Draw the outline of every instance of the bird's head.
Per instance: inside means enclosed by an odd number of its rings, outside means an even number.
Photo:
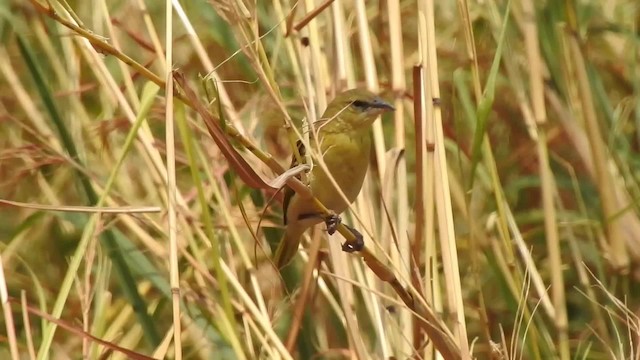
[[[366,90],[358,89],[351,89],[337,95],[330,103],[324,113],[322,120],[331,122],[334,117],[338,118],[346,122],[351,126],[355,128],[365,127],[371,125],[379,115],[387,112],[394,111],[394,107],[376,95]]]

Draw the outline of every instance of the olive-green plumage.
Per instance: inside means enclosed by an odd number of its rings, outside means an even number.
[[[338,214],[346,210],[359,194],[368,168],[371,150],[371,141],[370,128],[379,115],[385,112],[393,111],[393,107],[369,91],[358,89],[352,89],[339,94],[328,106],[323,115],[314,125],[318,141],[311,141],[311,146],[319,146],[319,152],[329,172],[348,200],[347,204],[320,164],[316,164],[308,175],[309,186],[313,195],[328,209]],[[283,204],[284,212],[285,233],[275,255],[275,263],[280,268],[288,264],[296,253],[303,233],[309,228],[323,221],[321,212],[314,206],[313,202],[302,198],[290,189],[286,187]],[[304,153],[304,147],[300,142],[298,146],[299,152]]]

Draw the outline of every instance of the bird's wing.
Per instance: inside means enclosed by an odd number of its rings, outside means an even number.
[[[295,193],[289,186],[285,186],[284,190],[283,211],[283,221],[285,226],[287,223],[287,214],[288,206],[291,200]],[[306,153],[306,149],[302,141],[299,139],[296,143],[297,149],[300,159],[304,160]],[[292,168],[298,165],[296,154],[292,154],[292,158],[290,168]],[[301,178],[300,175],[295,176],[299,179]]]

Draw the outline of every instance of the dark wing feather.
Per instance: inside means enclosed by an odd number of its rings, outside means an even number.
[[[285,185],[284,189],[283,210],[283,221],[286,226],[287,223],[287,212],[288,206],[292,198],[295,193],[291,188]],[[297,150],[300,157],[303,161],[306,154],[306,149],[302,141],[298,140],[296,143]],[[296,154],[293,154],[291,163],[290,168],[292,168],[298,165]],[[300,175],[297,175],[296,178],[301,179]]]

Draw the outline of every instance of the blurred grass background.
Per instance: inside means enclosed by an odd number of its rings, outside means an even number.
[[[273,359],[434,359],[440,351],[444,358],[513,359],[640,359],[639,223],[640,173],[640,5],[635,0],[587,1],[351,1],[223,0],[174,3],[137,0],[47,2],[32,0],[0,3],[0,247],[3,275],[0,280],[3,311],[0,357],[53,359],[102,358]],[[413,297],[409,306],[370,263],[340,251],[341,235],[327,236],[322,226],[311,233],[293,266],[280,273],[271,265],[272,250],[281,236],[281,209],[274,190],[249,184],[238,176],[238,169],[254,169],[256,179],[272,184],[277,175],[271,160],[285,167],[302,123],[318,116],[336,93],[357,86],[378,92],[396,106],[396,112],[375,124],[375,157],[361,196],[343,219],[363,232],[367,246]],[[231,166],[179,85],[166,83],[172,69],[178,70],[246,163]],[[418,318],[433,311],[443,327],[434,336]]]

